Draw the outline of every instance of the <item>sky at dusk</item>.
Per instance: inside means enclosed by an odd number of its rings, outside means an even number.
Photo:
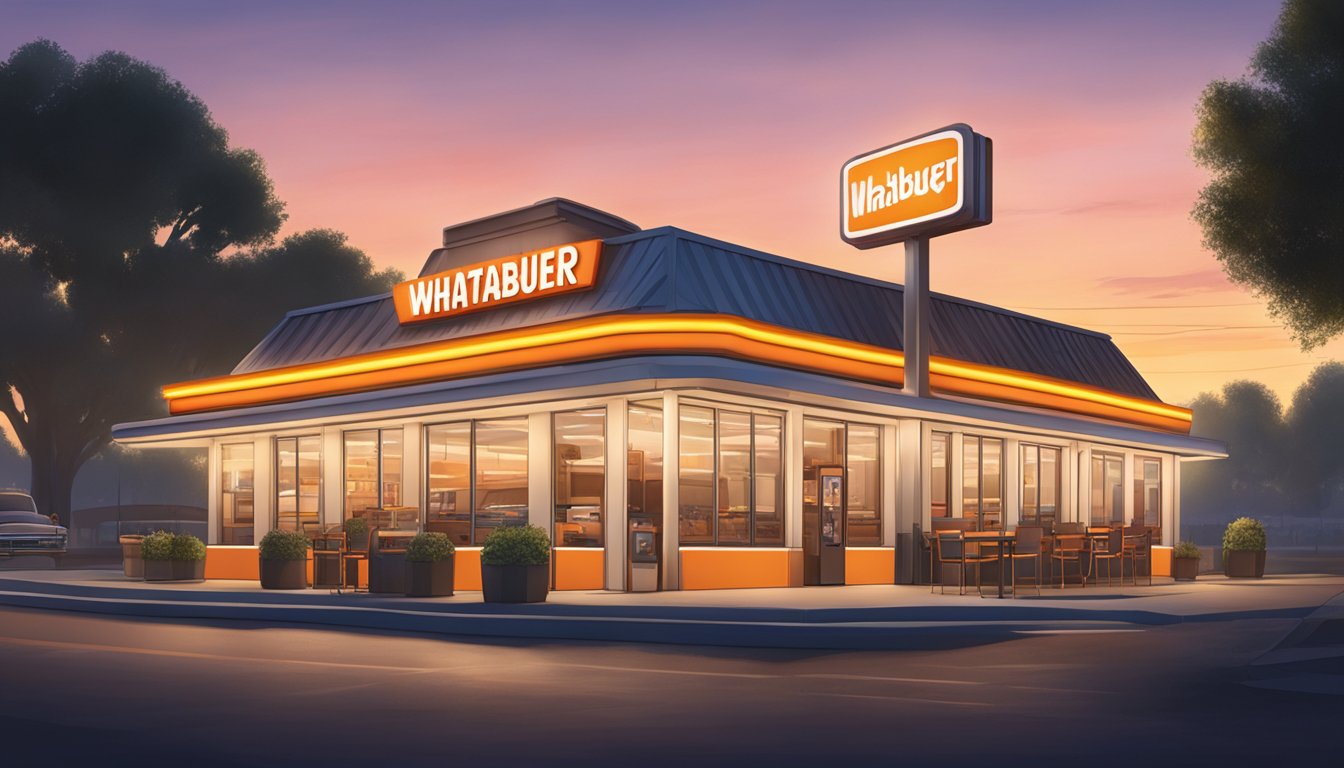
[[[1206,176],[1190,160],[1197,97],[1212,78],[1237,78],[1278,15],[1278,2],[640,3],[200,3],[0,2],[0,57],[36,37],[51,38],[80,59],[114,48],[159,65],[205,101],[235,144],[260,151],[289,214],[286,232],[324,226],[342,230],[380,265],[417,273],[443,226],[559,195],[578,200],[650,227],[669,224],[789,257],[902,282],[901,248],[856,251],[838,239],[838,172],[845,159],[950,122],[965,122],[994,140],[994,224],[932,241],[932,287],[940,291],[1110,333],[1166,402],[1182,403],[1238,377],[1265,381],[1285,400],[1318,362],[1344,357],[1344,341],[1304,354],[1254,295],[1227,282],[1189,214]]]

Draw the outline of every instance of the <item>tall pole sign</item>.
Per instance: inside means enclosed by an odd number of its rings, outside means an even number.
[[[905,262],[903,349],[905,361],[903,391],[921,397],[929,396],[928,363],[930,342],[928,316],[929,294],[929,238],[990,223],[992,219],[991,141],[964,124],[954,124],[857,156],[843,164],[841,174],[841,237],[860,250],[904,242]]]

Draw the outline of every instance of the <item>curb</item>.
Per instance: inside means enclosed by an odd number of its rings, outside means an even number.
[[[1008,640],[1027,632],[1136,631],[1149,627],[1196,621],[1228,621],[1253,618],[1304,618],[1312,608],[1271,609],[1182,616],[1149,611],[1085,609],[1012,605],[821,609],[737,608],[678,606],[601,606],[542,603],[522,605],[428,602],[404,598],[357,595],[354,602],[337,604],[330,594],[263,593],[218,591],[200,592],[58,584],[0,578],[0,605],[17,607],[172,620],[221,620],[310,625],[341,629],[427,633],[465,637],[535,640],[630,642],[712,646],[850,650],[942,648]]]

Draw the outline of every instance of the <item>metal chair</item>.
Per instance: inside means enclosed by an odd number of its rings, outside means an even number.
[[[1085,587],[1087,576],[1083,568],[1083,556],[1086,550],[1086,536],[1081,533],[1074,534],[1070,533],[1062,534],[1057,533],[1054,539],[1054,544],[1051,556],[1053,565],[1058,562],[1059,588],[1064,589],[1066,579],[1065,568],[1068,562],[1076,563],[1080,577],[1080,586]]]
[[[967,543],[961,531],[937,531],[935,542],[936,551],[935,558],[941,571],[938,583],[942,594],[945,594],[945,569],[941,566],[954,564],[958,566],[959,595],[966,595],[966,567],[971,564],[977,567],[977,590],[981,592],[980,565],[995,558],[982,556],[977,552],[973,554],[968,551]],[[931,593],[933,592],[932,577],[931,573]]]
[[[1015,540],[1013,549],[1010,558],[1013,597],[1017,596],[1016,586],[1017,580],[1017,560],[1031,559],[1035,560],[1032,580],[1039,596],[1042,584],[1043,548],[1043,540],[1044,530],[1042,526],[1036,525],[1019,525],[1015,531]]]
[[[1107,586],[1111,585],[1113,576],[1112,564],[1119,561],[1122,567],[1121,583],[1123,587],[1123,530],[1119,528],[1113,528],[1108,531],[1105,540],[1092,538],[1091,561],[1091,569],[1099,584],[1099,563],[1105,561],[1107,568]]]
[[[1146,561],[1148,577],[1148,586],[1152,585],[1151,536],[1151,531],[1145,526],[1124,527],[1123,531],[1121,584],[1123,585],[1123,559],[1129,559],[1132,583],[1137,586],[1137,565],[1139,560]]]

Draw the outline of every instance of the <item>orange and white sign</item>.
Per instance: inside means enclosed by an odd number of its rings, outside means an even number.
[[[517,254],[454,269],[400,283],[393,288],[394,302],[400,323],[405,324],[453,316],[487,308],[591,288],[595,283],[602,244],[600,239],[561,245],[534,252]]]
[[[987,222],[987,211],[981,216],[982,198],[987,208],[987,167],[988,140],[973,133],[966,125],[955,125],[850,159],[842,168],[842,236],[846,241],[861,247],[869,247],[924,234],[939,234]]]

